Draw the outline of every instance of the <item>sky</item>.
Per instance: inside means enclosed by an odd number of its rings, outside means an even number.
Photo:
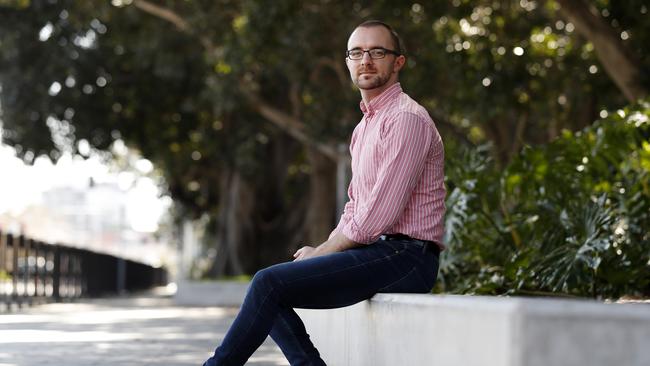
[[[128,194],[127,219],[133,230],[144,232],[152,232],[156,230],[158,221],[172,203],[169,197],[159,198],[160,192],[154,181],[150,178],[142,175],[149,173],[153,170],[153,166],[147,159],[136,159],[135,166],[136,172],[114,172],[97,157],[92,157],[85,159],[65,154],[56,164],[52,164],[49,159],[43,157],[37,158],[32,166],[25,165],[21,160],[16,157],[13,148],[0,143],[0,213],[18,214],[30,205],[38,205],[42,200],[41,194],[51,188],[64,186],[80,188],[87,187],[90,177],[98,183],[115,183]],[[126,149],[122,144],[121,148],[125,153]]]

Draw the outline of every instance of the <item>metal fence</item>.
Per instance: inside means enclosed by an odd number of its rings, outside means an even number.
[[[0,304],[4,303],[8,309],[14,305],[21,306],[37,303],[68,300],[81,297],[90,297],[119,294],[125,292],[145,289],[167,284],[167,271],[163,268],[157,268],[141,263],[118,257],[82,249],[46,243],[21,236],[15,236],[0,232]]]

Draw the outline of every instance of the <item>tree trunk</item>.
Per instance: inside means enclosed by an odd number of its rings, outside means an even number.
[[[268,156],[263,167],[260,171],[261,177],[257,179],[255,218],[257,234],[256,247],[249,247],[248,255],[254,255],[257,259],[257,266],[255,270],[277,263],[292,260],[292,255],[297,247],[304,239],[303,225],[305,214],[306,177],[290,177],[288,173],[291,165],[296,164],[296,156],[300,153],[302,146],[286,133],[278,129],[274,129],[267,152]]]
[[[483,128],[488,138],[494,145],[494,149],[491,150],[496,163],[499,167],[504,166],[508,163],[511,157],[510,152],[512,148],[514,137],[512,133],[515,129],[509,119],[513,117],[507,113],[496,118],[488,120]]]
[[[220,208],[216,228],[216,240],[217,254],[210,274],[219,277],[226,275],[238,275],[245,274],[245,264],[242,258],[249,258],[240,256],[241,244],[252,231],[251,213],[254,194],[243,180],[238,172],[232,169],[224,169],[220,184]]]
[[[216,226],[212,230],[216,238],[217,255],[208,276],[221,277],[225,275],[252,274],[264,267],[293,259],[291,255],[300,243],[304,243],[304,228],[306,205],[305,193],[298,186],[298,191],[288,183],[287,172],[301,146],[285,133],[277,129],[276,133],[271,132],[271,141],[267,146],[265,164],[252,176],[246,176],[233,169],[224,170],[220,176],[220,192],[219,213]],[[302,186],[301,182],[294,182],[292,184]],[[288,189],[292,189],[289,195]]]
[[[619,35],[598,13],[596,8],[583,0],[557,0],[561,7],[560,12],[564,17],[575,25],[577,31],[590,41],[593,45],[597,55],[607,73],[629,101],[634,102],[648,94],[647,90],[641,83],[641,67],[635,55],[623,43]]]
[[[310,181],[309,204],[306,217],[307,239],[309,245],[318,245],[327,239],[333,227],[336,210],[336,165],[329,157],[325,156],[313,148],[308,148],[308,156],[311,168]]]

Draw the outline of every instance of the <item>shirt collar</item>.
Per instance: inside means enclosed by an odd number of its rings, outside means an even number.
[[[397,98],[402,91],[401,84],[397,82],[385,90],[379,95],[374,98],[367,104],[362,100],[360,103],[360,108],[364,115],[370,114],[371,115],[377,111],[390,104],[393,100]]]

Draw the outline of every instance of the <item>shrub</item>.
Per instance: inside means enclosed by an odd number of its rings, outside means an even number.
[[[490,157],[490,146],[483,146],[448,155],[447,174],[448,195],[445,240],[449,250],[443,252],[438,290],[457,293],[492,294],[526,294],[584,296],[599,298],[627,295],[650,296],[650,103],[646,102],[612,114],[577,133],[565,131],[555,141],[543,146],[524,148],[503,171],[499,171]]]

